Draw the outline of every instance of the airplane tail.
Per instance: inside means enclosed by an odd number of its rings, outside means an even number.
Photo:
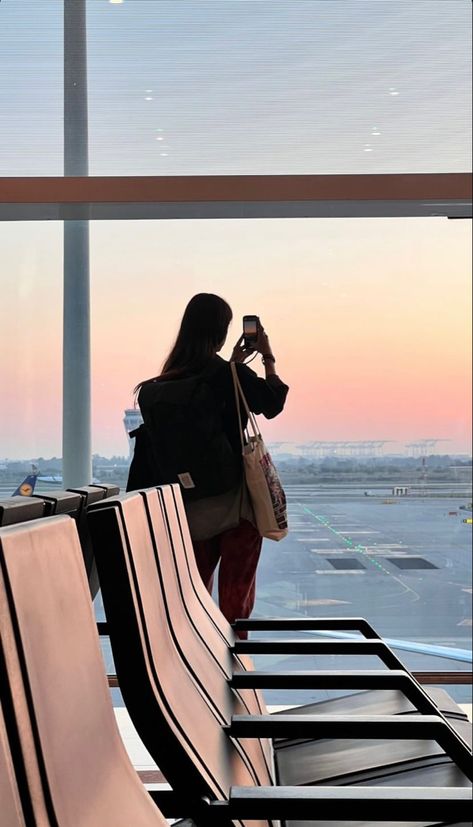
[[[36,483],[38,475],[38,470],[34,465],[31,474],[27,475],[17,488],[13,493],[12,496],[32,496]]]

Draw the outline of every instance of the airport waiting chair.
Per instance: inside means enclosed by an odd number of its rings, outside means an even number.
[[[170,550],[155,490],[141,492],[145,500],[156,553],[167,592],[174,588],[175,596],[167,599],[171,606],[180,601],[180,610],[192,627],[189,637],[183,633],[182,620],[174,627],[180,631],[177,642],[184,656],[200,677],[200,684],[204,692],[209,675],[216,662],[234,687],[241,687],[238,692],[249,713],[266,712],[264,701],[251,687],[299,688],[302,684],[307,688],[355,689],[370,686],[384,687],[335,699],[286,710],[285,714],[359,714],[370,715],[413,714],[419,709],[432,714],[438,711],[425,691],[415,683],[410,675],[392,671],[388,674],[366,672],[332,673],[323,672],[292,675],[278,673],[243,673],[251,668],[251,662],[242,664],[216,631],[209,618],[195,598],[188,579],[182,590],[176,589],[174,573],[169,571]],[[351,777],[356,766],[356,775],[386,772],[386,746],[382,744],[341,743],[324,744],[322,762],[320,745],[300,737],[296,741],[285,739],[276,742],[280,772],[287,781],[314,782],[314,763],[317,767],[319,782],[327,777],[328,772],[347,779]],[[417,767],[445,761],[444,753],[434,742],[399,742],[391,748],[389,766],[401,769],[415,762]],[[465,715],[446,693],[440,690],[435,693],[435,700],[448,717],[462,721],[456,725],[466,740],[471,734]],[[180,536],[173,514],[173,499],[169,485],[158,491],[167,504],[168,526],[174,534]],[[214,663],[202,663],[202,652],[195,661],[194,632],[214,658]],[[227,637],[234,640],[232,631],[211,600],[210,607]],[[327,643],[305,641],[299,651],[323,651]],[[193,556],[183,562],[181,545],[180,574],[193,560]],[[338,641],[328,651],[343,651],[347,647]],[[369,625],[360,620],[358,625],[375,636]],[[341,628],[349,628],[356,621],[344,620]],[[368,641],[357,648],[360,654],[364,655]],[[283,646],[288,652],[295,644],[284,642]],[[385,645],[379,641],[374,644],[381,650]],[[324,619],[319,628],[328,625]],[[354,644],[348,643],[348,649],[353,649]],[[205,589],[203,597],[210,597]],[[259,651],[264,651],[265,641]],[[197,572],[198,583],[202,582]]]
[[[159,561],[166,560],[171,550],[183,608],[199,632],[203,641],[212,652],[218,652],[219,663],[228,663],[228,658],[222,657],[219,639],[223,638],[226,648],[234,653],[226,672],[228,677],[232,678],[232,670],[237,672],[234,683],[243,689],[247,681],[254,688],[260,680],[260,687],[291,689],[293,679],[281,676],[280,671],[255,675],[252,663],[242,652],[248,650],[262,654],[295,651],[294,641],[238,641],[233,629],[218,608],[203,584],[196,563],[179,485],[161,486],[158,490],[171,544],[159,542],[157,535],[161,519],[153,490],[140,492],[145,499],[150,527]],[[367,641],[349,642],[346,647],[340,641],[328,642],[302,640],[298,646],[298,654],[355,653],[363,656],[371,650],[383,652],[391,669],[404,670],[404,666],[386,646],[371,626],[363,618],[287,618],[281,619],[260,618],[237,621],[237,626],[276,631],[324,630],[328,637],[331,630],[356,630],[372,641],[371,646]],[[304,705],[304,712],[311,713],[337,714],[338,710],[346,714],[408,714],[418,711],[415,704],[411,703],[403,690],[395,687],[396,677],[392,674],[370,679],[384,681],[382,690],[374,688],[338,699]],[[434,688],[427,694],[447,717],[467,721],[466,715],[443,689]],[[419,687],[414,692],[418,698],[426,692]],[[413,676],[409,676],[408,683],[412,695]],[[363,688],[360,682],[364,679],[359,675],[358,685],[351,688]],[[302,709],[296,706],[295,711],[299,715]],[[259,694],[260,710],[264,706]],[[254,674],[245,676],[245,670]],[[305,680],[313,681],[309,674]]]
[[[103,670],[75,524],[62,516],[0,530],[0,790],[1,827],[165,827],[166,823],[151,800],[162,797],[171,815],[189,804],[187,796],[147,794],[130,764],[117,729]],[[373,814],[388,811],[393,817],[407,809],[396,790],[280,790],[251,787],[233,790],[231,808],[240,826],[280,825],[279,812],[293,812],[305,820],[295,822],[301,827],[335,822],[341,827],[343,819],[367,809]],[[418,791],[407,791],[408,805],[434,811],[439,818],[468,804],[466,791],[431,792],[431,800],[424,801]],[[200,801],[198,822],[185,819],[180,827],[228,827],[230,806],[225,802]],[[266,815],[270,810],[276,814],[271,822]],[[320,821],[324,809],[330,813]],[[1,715],[6,710],[6,727]]]
[[[45,505],[45,516],[49,516],[63,514],[67,514],[77,520],[82,507],[83,500],[80,494],[74,492],[62,490],[53,490],[45,494],[32,494],[33,497],[44,501]]]
[[[101,489],[105,491],[105,496],[106,498],[119,495],[120,493],[120,489],[117,485],[109,483],[95,483],[90,486],[92,488],[97,488]]]
[[[81,505],[78,513],[76,516],[79,533],[91,596],[93,600],[100,590],[100,586],[89,533],[86,510],[88,506],[111,497],[119,495],[120,491],[119,487],[113,484],[93,484],[76,488],[70,488],[67,492],[80,497]]]
[[[106,498],[106,490],[92,485],[66,489],[80,496],[81,500],[81,507],[77,519],[77,523],[79,535],[89,586],[90,593],[93,600],[99,592],[100,586],[89,531],[87,516],[87,507]]]
[[[133,769],[117,728],[104,671],[75,523],[66,517],[53,517],[0,531],[0,827],[166,827],[167,823]]]
[[[45,503],[33,497],[19,496],[15,496],[0,501],[0,526],[7,526],[42,517],[45,513]]]
[[[197,609],[188,593],[183,596],[179,590],[168,535],[163,517],[161,497],[169,493],[169,487],[164,487],[157,492],[153,490],[143,492],[157,566],[169,617],[171,618],[176,644],[204,692],[216,667],[225,667],[218,673],[230,679],[233,687],[242,685],[238,695],[250,713],[260,712],[267,713],[261,697],[255,698],[251,694],[251,686],[279,685],[289,690],[303,685],[309,688],[337,688],[350,689],[373,685],[383,689],[295,708],[291,711],[296,714],[389,714],[421,711],[427,714],[438,714],[438,709],[431,699],[405,670],[383,672],[377,671],[345,672],[267,673],[241,672],[241,665],[237,663],[237,672],[232,678],[232,652],[209,626],[198,629],[184,608]],[[323,749],[324,759],[331,757],[330,771],[334,773],[335,762],[339,778],[352,775],[354,765],[358,774],[379,772],[386,764],[386,745],[363,745],[352,743],[349,750],[337,741],[330,745],[326,742]],[[311,742],[303,743],[299,737],[295,745],[287,741],[277,743],[280,774],[297,781],[306,773],[305,782],[314,781],[314,760],[317,759],[318,780],[324,780],[325,765],[320,760],[320,745]],[[390,765],[400,769],[407,764],[443,761],[445,756],[435,743],[397,743],[390,752]],[[466,739],[470,734],[470,727],[463,717],[462,723],[455,724]],[[383,656],[383,641],[375,641],[375,645]],[[338,640],[330,650],[345,649]],[[286,641],[283,645],[288,652],[294,644]],[[302,645],[310,651],[313,647],[308,640]],[[326,644],[317,642],[316,647],[318,651]],[[225,721],[226,710],[222,708],[221,715]],[[452,701],[451,706],[461,711]],[[363,642],[359,651],[363,653]],[[400,698],[405,702],[401,707]]]
[[[92,485],[86,485],[84,486],[67,488],[67,491],[79,494],[85,503],[86,506],[103,499],[106,497],[106,492],[105,488]]]
[[[132,494],[106,507],[92,508],[89,516],[113,652],[123,698],[139,734],[172,786],[177,797],[185,796],[191,817],[202,827],[207,824],[206,798],[220,810],[219,827],[228,827],[235,819],[266,818],[265,827],[271,819],[284,818],[286,827],[302,827],[316,822],[316,817],[342,825],[345,820],[370,821],[401,820],[426,824],[465,818],[465,803],[470,797],[470,752],[441,715],[385,716],[306,716],[229,715],[229,710],[242,708],[228,681],[223,681],[208,659],[199,668],[209,667],[205,682],[195,666],[200,655],[183,653],[176,644],[176,628],[163,592],[161,573],[157,570],[144,502],[139,494]],[[349,778],[320,783],[321,772],[314,766],[320,782],[315,786],[284,786],[275,749],[272,756],[277,767],[266,761],[267,753],[261,741],[282,737],[318,740],[321,748],[317,761],[331,763],[331,757],[324,758],[323,741],[383,740],[386,752],[400,740],[438,740],[445,751],[441,764],[435,761],[414,768],[405,765],[402,780],[407,786],[393,787],[400,778],[397,768],[376,773],[374,777]]]
[[[251,687],[270,687],[275,684],[287,689],[308,685],[312,688],[349,689],[366,688],[374,685],[382,688],[330,701],[319,702],[291,709],[292,714],[386,714],[414,713],[437,714],[439,709],[429,696],[403,668],[374,673],[369,671],[285,673],[243,671],[238,660],[234,676],[235,659],[230,648],[213,638],[209,647],[209,626],[200,629],[199,638],[188,614],[190,596],[184,598],[180,589],[167,528],[169,524],[164,518],[166,498],[172,512],[171,490],[169,486],[141,493],[144,499],[157,567],[161,579],[163,594],[171,621],[177,646],[198,680],[204,692],[212,669],[225,663],[224,675],[239,692],[250,713],[268,714],[261,696],[252,700]],[[309,741],[302,743],[300,737],[297,742],[281,741],[276,743],[279,773],[287,783],[315,782],[314,765],[318,768],[318,782],[327,777],[329,755],[331,760],[330,772],[340,777],[353,775],[353,765],[358,775],[363,771],[372,774],[379,772],[387,764],[385,744],[334,743],[325,742],[322,750],[320,744]],[[400,769],[407,764],[443,761],[445,756],[435,743],[413,742],[400,742],[392,746],[389,764]],[[301,646],[284,640],[282,648],[290,654],[291,650],[323,652],[327,643],[303,641]],[[374,640],[373,648],[395,668],[398,662],[391,663],[390,651],[383,641]],[[454,725],[466,741],[470,736],[470,726],[464,717]],[[344,651],[344,644],[337,641],[328,644],[330,652]],[[371,645],[370,641],[361,641],[355,650],[362,655]],[[452,701],[445,706],[462,712]],[[259,650],[264,652],[268,641],[263,641]],[[195,601],[189,606],[197,611]]]

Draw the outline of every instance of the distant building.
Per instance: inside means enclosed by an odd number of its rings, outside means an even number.
[[[408,493],[408,487],[406,486],[395,486],[392,490],[393,497],[394,496],[406,496]]]
[[[132,409],[126,409],[124,413],[124,417],[123,421],[128,440],[129,452],[129,461],[131,462],[134,451],[134,438],[130,438],[129,433],[139,427],[143,423],[143,419],[139,410],[134,408]]]

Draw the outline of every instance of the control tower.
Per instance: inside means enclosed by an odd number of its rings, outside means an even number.
[[[124,410],[124,417],[123,421],[128,440],[129,452],[129,460],[131,463],[134,451],[134,438],[129,438],[129,433],[139,427],[143,423],[143,419],[139,410],[139,409],[132,408]]]

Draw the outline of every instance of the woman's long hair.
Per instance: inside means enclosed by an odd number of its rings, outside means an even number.
[[[202,371],[226,338],[228,327],[232,319],[232,310],[226,301],[217,295],[206,293],[201,293],[194,296],[189,302],[184,313],[176,340],[163,365],[161,374],[138,383],[134,390],[135,395],[139,393],[142,386],[148,382],[177,378],[195,374]]]

